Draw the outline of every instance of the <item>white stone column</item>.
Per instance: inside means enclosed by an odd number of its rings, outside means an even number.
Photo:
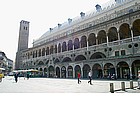
[[[80,65],[81,71],[81,78],[83,78],[83,70],[81,66]]]
[[[132,67],[129,67],[130,73],[130,77],[132,80]]]
[[[119,43],[120,46],[120,37],[119,32],[119,28],[117,28],[118,37]]]
[[[75,66],[71,66],[73,67],[73,78],[75,78],[75,68],[74,70]]]
[[[117,66],[115,66],[115,75],[117,79]]]
[[[121,79],[123,75],[122,74],[122,67],[120,67],[120,77]]]
[[[109,47],[109,43],[108,34],[107,32],[107,47]]]
[[[87,52],[88,50],[88,45],[89,47],[88,39],[87,41]]]
[[[62,71],[61,68],[63,67],[60,67],[60,78],[62,78]]]
[[[66,66],[66,78],[68,78],[68,66]]]
[[[132,26],[131,24],[130,31],[131,29],[131,33],[132,43],[133,41],[133,33]]]
[[[96,45],[98,45],[98,41],[97,34],[96,35]]]

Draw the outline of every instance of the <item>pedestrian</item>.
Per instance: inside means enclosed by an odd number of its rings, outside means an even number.
[[[1,69],[0,72],[0,82],[2,82],[2,79],[4,76],[2,73]]]
[[[91,82],[92,78],[92,71],[90,70],[88,74],[89,79],[88,84],[89,82],[91,86],[92,84]]]
[[[81,78],[81,75],[79,71],[77,75],[78,79],[78,84],[81,83],[80,76]]]
[[[15,73],[14,76],[16,84],[18,80],[18,73]]]
[[[140,69],[138,72],[138,89],[140,89]]]
[[[30,75],[27,71],[27,81],[29,79]]]

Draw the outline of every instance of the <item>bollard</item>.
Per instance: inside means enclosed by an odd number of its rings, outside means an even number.
[[[114,87],[113,83],[110,83],[110,92],[113,93],[114,93]]]
[[[125,91],[125,82],[121,82],[121,85],[122,91]]]
[[[133,82],[134,81],[130,80],[130,89],[133,89]]]

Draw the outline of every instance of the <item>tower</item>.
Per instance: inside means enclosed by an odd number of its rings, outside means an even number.
[[[20,23],[19,33],[18,44],[18,49],[16,55],[15,69],[21,69],[22,67],[22,51],[28,49],[28,45],[29,31],[29,22],[27,21],[22,20]]]

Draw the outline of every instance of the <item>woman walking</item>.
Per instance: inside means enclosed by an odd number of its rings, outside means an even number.
[[[88,84],[89,82],[91,86],[92,84],[91,82],[92,78],[92,71],[90,70],[88,74],[89,79]]]
[[[81,75],[79,71],[77,75],[78,79],[78,84],[81,83],[80,79]]]

